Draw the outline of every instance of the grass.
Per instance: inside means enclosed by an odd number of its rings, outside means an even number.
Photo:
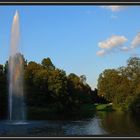
[[[115,110],[111,104],[95,104],[97,112],[98,111],[114,111]]]

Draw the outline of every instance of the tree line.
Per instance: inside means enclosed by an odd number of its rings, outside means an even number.
[[[100,96],[104,96],[108,101],[113,103],[114,105],[115,106],[123,110],[127,111],[131,111],[135,113],[140,113],[140,58],[136,57],[130,57],[127,61],[127,62],[126,66],[123,66],[116,69],[107,69],[102,72],[99,76],[98,83],[98,93]]]
[[[73,73],[68,74],[67,76],[65,71],[58,68],[53,64],[50,58],[45,58],[39,63],[32,61],[27,62],[22,54],[17,54],[22,58],[24,67],[24,84],[25,102],[27,109],[31,107],[38,108],[55,108],[55,110],[62,110],[68,112],[75,111],[79,109],[82,104],[87,104],[91,103],[92,104],[98,101],[99,102],[101,102],[105,99],[100,98],[97,93],[97,89],[93,90],[91,88],[86,82],[86,76],[84,75],[79,76]],[[8,76],[7,78],[8,72],[8,60],[4,65],[0,65],[0,90],[1,88],[0,95],[0,115],[5,117],[8,109]]]
[[[136,57],[130,57],[127,62],[126,66],[123,66],[116,69],[105,69],[99,76],[98,80],[97,89],[92,90],[90,86],[86,82],[86,75],[81,75],[79,76],[73,73],[67,75],[65,71],[56,67],[52,62],[50,58],[45,58],[39,63],[32,61],[27,62],[22,54],[18,54],[22,57],[24,68],[24,86],[25,100],[26,108],[46,108],[55,109],[56,111],[71,112],[79,110],[81,106],[85,104],[106,103],[112,103],[116,107],[126,111],[131,111],[135,113],[140,113],[140,58]],[[8,60],[4,65],[0,65],[0,118],[4,118],[7,116],[8,104]]]

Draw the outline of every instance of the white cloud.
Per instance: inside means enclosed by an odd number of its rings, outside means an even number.
[[[128,39],[124,36],[120,36],[114,35],[112,36],[106,40],[98,43],[98,46],[103,49],[110,49],[123,45],[127,40]]]
[[[131,50],[131,49],[125,46],[124,46],[120,48],[120,50],[126,52]]]
[[[136,55],[140,55],[140,54],[134,53],[134,52],[137,47],[140,47],[140,32],[138,32],[130,44],[129,47],[124,46],[125,42],[127,42],[128,39],[124,36],[120,36],[114,35],[104,41],[102,41],[98,43],[98,47],[102,48],[100,49],[102,50],[99,50],[96,54],[99,56],[103,56],[107,54],[116,52],[121,51],[126,52],[130,52],[132,56],[134,54],[134,55],[138,54]]]
[[[122,6],[112,5],[110,6],[100,6],[103,8],[111,10],[113,12],[119,11],[127,7],[128,6]]]
[[[131,49],[125,46],[124,47],[124,43],[128,40],[125,36],[112,35],[112,36],[104,41],[102,41],[98,43],[98,47],[102,49],[100,50],[96,53],[96,55],[101,56],[103,56],[107,54],[115,52],[122,51],[126,52],[130,50]]]
[[[99,56],[104,56],[106,54],[105,50],[100,50],[95,54]]]
[[[131,48],[135,48],[140,46],[140,31],[135,37],[132,42],[131,44]]]

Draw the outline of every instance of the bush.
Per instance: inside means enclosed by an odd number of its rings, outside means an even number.
[[[137,95],[136,95],[130,103],[129,108],[129,110],[133,112],[134,113],[140,114],[140,94],[139,94]]]

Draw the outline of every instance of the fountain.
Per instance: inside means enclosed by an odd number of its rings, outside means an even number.
[[[8,116],[8,120],[13,121],[19,122],[23,122],[25,119],[25,114],[24,99],[23,82],[23,58],[21,54],[20,53],[19,41],[20,37],[19,22],[19,15],[17,10],[15,14],[16,15],[14,15],[11,32],[11,33],[10,52],[8,70],[9,88],[9,99],[8,101],[9,105]]]

